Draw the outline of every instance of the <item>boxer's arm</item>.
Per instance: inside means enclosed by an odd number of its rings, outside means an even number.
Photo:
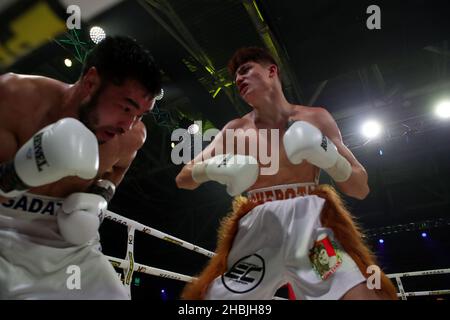
[[[337,187],[344,193],[358,199],[363,199],[369,194],[368,177],[367,172],[361,164],[357,160],[352,153],[343,143],[340,131],[335,121],[329,112],[322,108],[317,108],[316,117],[316,121],[324,135],[328,137],[335,145],[338,151],[344,158],[348,160],[351,165],[352,172],[349,179],[344,182],[336,182]]]
[[[120,161],[113,166],[112,171],[108,172],[107,172],[101,176],[98,180],[106,180],[110,181],[117,187],[122,181],[137,153],[137,149],[136,151],[129,155],[129,157],[120,159]]]
[[[0,141],[1,145],[0,150],[0,165],[12,160],[19,147],[17,140],[14,134],[10,131],[5,128],[7,123],[4,121],[9,121],[8,112],[12,102],[11,99],[9,79],[11,77],[7,74],[5,74],[0,76]],[[8,200],[8,198],[0,196],[0,203]]]
[[[200,184],[193,179],[192,174],[193,168],[195,164],[211,158],[217,154],[221,153],[225,153],[226,149],[226,139],[225,130],[230,129],[235,129],[240,127],[241,119],[235,119],[226,124],[223,129],[219,132],[211,143],[201,152],[192,160],[185,165],[179,173],[176,178],[176,184],[178,188],[190,190],[196,189]],[[221,149],[220,152],[216,152],[216,151],[220,145]]]
[[[110,172],[102,175],[101,179],[97,179],[83,192],[73,193],[64,200],[62,206],[58,209],[57,220],[59,231],[64,239],[68,242],[75,245],[81,245],[94,238],[103,219],[105,211],[114,195],[116,187],[122,180],[133,158],[127,158],[128,162],[124,160]]]
[[[144,144],[146,140],[146,130],[145,125],[141,122],[137,123],[132,131],[128,132],[119,139],[121,150],[120,158],[117,163],[113,166],[112,170],[103,174],[99,179],[111,181],[116,187],[121,183],[124,177],[136,156],[138,151]]]
[[[96,234],[104,216],[104,212],[107,208],[114,195],[116,187],[120,184],[129,168],[137,153],[144,143],[146,138],[146,130],[144,125],[141,123],[135,126],[133,130],[120,137],[118,140],[120,151],[120,158],[110,171],[105,173],[82,192],[72,194],[64,200],[63,204],[57,216],[60,233],[67,242],[77,245],[81,245],[92,239]],[[65,214],[60,213],[62,210]]]
[[[12,160],[18,148],[18,144],[16,139],[12,133],[5,130],[0,130],[0,140],[1,144],[0,153],[0,166],[6,162]],[[8,198],[0,196],[0,203],[1,203],[8,200]],[[0,167],[0,177],[1,175],[1,169]]]
[[[199,163],[205,160],[210,158],[215,155],[215,150],[217,145],[223,144],[223,136],[221,131],[209,145],[192,160],[185,165],[177,176],[176,179],[176,183],[177,187],[182,189],[193,190],[197,188],[200,184],[195,181],[192,176],[192,172],[193,170],[194,164]]]

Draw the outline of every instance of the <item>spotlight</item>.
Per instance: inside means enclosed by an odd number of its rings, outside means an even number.
[[[437,105],[435,109],[435,113],[438,117],[443,118],[445,119],[450,118],[450,101],[443,101]]]
[[[90,29],[90,37],[92,41],[96,44],[97,44],[106,38],[106,34],[105,32],[101,27],[95,26]]]
[[[378,136],[381,132],[381,126],[378,122],[373,120],[369,120],[364,123],[361,128],[361,131],[364,136],[368,138],[374,138]]]
[[[64,63],[67,67],[71,67],[72,65],[72,61],[70,59],[66,58],[64,61]]]
[[[424,238],[428,237],[427,236],[427,233],[425,232],[424,232],[420,235]]]
[[[192,135],[196,134],[199,130],[199,126],[195,123],[193,124],[192,124],[187,128],[189,129],[187,129],[190,134]]]
[[[379,239],[379,243],[382,244],[384,243],[384,240],[383,239]]]

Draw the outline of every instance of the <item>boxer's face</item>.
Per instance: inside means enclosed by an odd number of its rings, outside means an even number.
[[[258,103],[258,100],[266,93],[271,91],[272,89],[274,77],[277,71],[276,66],[272,64],[260,63],[249,61],[239,66],[239,67],[236,71],[235,77],[236,85],[241,96],[249,105],[253,106]]]
[[[104,143],[112,139],[116,136],[124,133],[132,129],[136,123],[140,121],[143,115],[151,111],[154,105],[155,101],[154,97],[146,91],[144,87],[135,80],[130,79],[125,81],[120,85],[116,85],[112,83],[101,83],[90,96],[86,101],[82,103],[80,110],[80,120],[90,129],[96,134],[99,143]]]

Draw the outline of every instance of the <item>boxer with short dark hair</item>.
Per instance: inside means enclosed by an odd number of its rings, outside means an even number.
[[[156,95],[161,91],[161,75],[150,53],[132,39],[118,36],[106,38],[90,51],[79,80],[73,84],[67,84],[50,78],[9,73],[0,76],[0,192],[0,299],[125,299],[129,298],[116,273],[108,261],[97,249],[99,243],[98,230],[104,211],[136,155],[146,140],[146,130],[141,118],[153,109]],[[69,275],[66,270],[71,264],[80,267],[81,277],[81,288],[74,290],[68,289],[66,282]]]
[[[318,185],[319,171],[324,170],[331,177],[342,192],[358,199],[364,199],[369,192],[367,172],[343,143],[339,129],[329,112],[322,108],[289,104],[283,93],[279,68],[273,57],[264,49],[252,47],[238,50],[229,62],[229,70],[236,83],[240,96],[254,109],[247,114],[228,123],[205,150],[183,168],[176,179],[178,187],[193,190],[206,181],[215,181],[226,185],[229,194],[235,196],[245,191],[248,197],[237,197],[233,204],[234,212],[223,221],[218,237],[217,254],[194,282],[187,285],[181,297],[187,299],[273,299],[276,290],[289,282],[298,299],[385,299],[396,298],[395,288],[388,278],[381,272],[381,287],[370,290],[365,281],[370,275],[367,270],[368,266],[375,264],[375,260],[362,238],[362,234],[336,192],[330,186]],[[270,146],[274,146],[279,159],[279,169],[273,174],[261,174],[263,165],[261,155],[269,155]],[[238,140],[245,141],[246,149],[236,156],[237,149],[225,149]],[[251,145],[269,149],[250,155]],[[273,140],[271,134],[260,135],[265,128],[278,133]],[[246,130],[255,131],[256,135],[243,137]],[[226,134],[229,128],[233,134]],[[235,161],[238,156],[241,161]]]

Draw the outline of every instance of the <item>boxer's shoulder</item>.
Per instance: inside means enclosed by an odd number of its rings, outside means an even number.
[[[251,119],[248,114],[240,118],[237,118],[230,121],[225,125],[223,129],[244,129],[248,127],[253,125],[253,123]]]
[[[41,105],[50,105],[62,97],[64,83],[54,79],[40,76],[16,74],[14,73],[7,73],[0,76],[0,87],[1,107],[6,108],[11,111],[19,112],[29,112],[31,109],[36,110]]]
[[[1,101],[0,105],[2,109],[8,108],[9,109],[16,109],[17,104],[24,100],[24,96],[28,95],[28,93],[33,91],[33,83],[27,80],[22,79],[20,75],[12,73],[8,73],[0,76],[0,95]]]
[[[290,120],[306,121],[314,125],[319,128],[321,128],[329,122],[332,117],[331,115],[325,108],[316,106],[313,107],[309,106],[298,105],[294,105],[294,113],[291,115]]]
[[[0,76],[0,86],[1,94],[7,97],[14,95],[23,94],[34,93],[38,91],[45,86],[56,85],[56,80],[55,80],[40,76],[18,74],[10,72]]]
[[[315,117],[320,114],[324,111],[326,111],[324,108],[316,106],[315,106],[294,105],[293,106],[293,112],[292,117],[309,117],[307,118]]]
[[[29,112],[31,101],[36,101],[36,95],[31,93],[35,91],[33,83],[27,80],[22,79],[20,75],[12,73],[8,73],[0,76],[0,125],[2,129],[10,132],[16,134],[23,118],[27,116],[27,111]]]
[[[254,117],[254,112],[252,111],[239,118],[234,119],[230,121],[225,125],[223,129],[241,129],[245,130],[250,129],[255,129],[256,127]]]
[[[60,104],[63,94],[63,83],[56,80],[44,77],[8,73],[0,76],[0,127],[14,134],[19,141],[23,142],[31,136],[41,125],[45,118],[49,110],[53,109]]]

